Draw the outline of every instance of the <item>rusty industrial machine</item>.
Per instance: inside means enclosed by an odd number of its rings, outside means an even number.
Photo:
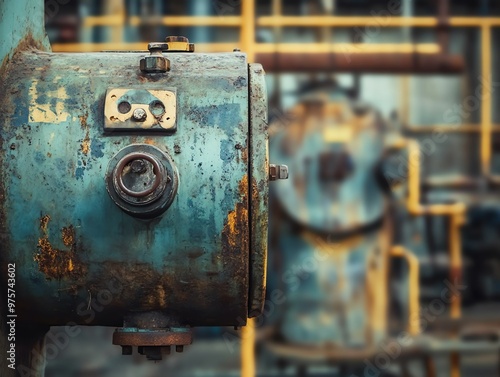
[[[51,325],[66,325],[70,334],[73,324],[117,326],[112,343],[121,346],[124,354],[131,354],[135,347],[150,360],[160,360],[174,345],[177,352],[192,342],[192,326],[245,326],[247,318],[259,315],[264,301],[267,240],[267,181],[287,177],[286,167],[267,164],[267,106],[264,72],[260,64],[248,64],[244,53],[199,54],[186,38],[174,37],[148,45],[149,52],[108,52],[89,54],[51,54],[43,27],[43,1],[1,1],[2,28],[0,89],[2,108],[0,119],[0,217],[2,284],[11,288],[9,298],[2,296],[2,355],[15,347],[14,362],[2,360],[2,376],[26,369],[37,376],[43,374],[43,358],[34,357],[33,350],[43,355],[43,335]],[[6,327],[4,317],[15,320],[14,329]],[[15,341],[6,341],[9,331],[16,335]]]

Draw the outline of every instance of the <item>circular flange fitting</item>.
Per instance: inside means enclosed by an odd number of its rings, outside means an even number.
[[[119,151],[110,161],[106,175],[106,188],[112,200],[123,210],[130,215],[141,218],[152,218],[160,215],[170,206],[177,191],[178,181],[177,169],[168,154],[151,145],[145,144],[132,144]]]

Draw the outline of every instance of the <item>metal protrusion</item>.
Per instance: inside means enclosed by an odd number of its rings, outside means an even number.
[[[165,38],[165,42],[169,43],[170,42],[189,42],[188,38],[184,36],[168,36]]]
[[[138,108],[134,110],[133,115],[133,119],[137,121],[142,122],[146,120],[147,116],[147,114],[145,110],[141,108]]]
[[[150,56],[143,57],[140,61],[140,71],[148,73],[164,73],[170,70],[170,62],[167,58],[162,55],[162,51],[167,50],[168,48],[168,44],[161,42],[154,42],[148,44],[148,49],[150,52]]]
[[[143,349],[143,354],[146,356],[147,360],[155,361],[159,361],[162,360],[162,347],[154,346],[144,346]]]
[[[181,345],[177,345],[176,348],[176,352],[182,353],[183,351],[183,346]]]
[[[139,159],[131,162],[130,166],[133,173],[140,174],[145,172],[147,168],[146,164],[144,160]]]
[[[122,355],[132,355],[133,351],[133,350],[132,346],[122,346]]]
[[[165,38],[166,46],[167,44],[167,49],[162,51],[167,52],[194,52],[195,48],[195,44],[189,42],[188,38],[187,38],[183,36],[169,36]]]
[[[288,179],[289,174],[288,173],[288,167],[285,165],[280,165],[270,164],[269,167],[269,179],[270,181],[274,181],[280,179]]]

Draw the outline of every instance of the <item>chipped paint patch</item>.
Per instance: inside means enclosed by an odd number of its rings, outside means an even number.
[[[30,100],[29,111],[29,118],[31,122],[48,123],[60,123],[66,121],[70,115],[65,109],[64,100],[69,98],[64,87],[61,87],[54,91],[44,91],[44,96],[48,99],[53,99],[52,103],[39,103],[39,97],[37,85],[38,85],[38,81],[34,80],[31,85],[29,91]]]

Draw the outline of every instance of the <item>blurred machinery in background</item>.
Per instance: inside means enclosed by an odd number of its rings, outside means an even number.
[[[282,158],[295,171],[288,184],[279,184],[273,192],[274,207],[270,233],[272,255],[270,260],[269,289],[283,290],[286,302],[277,309],[275,341],[279,339],[290,347],[311,355],[332,347],[336,360],[343,360],[346,356],[340,349],[372,347],[387,337],[383,297],[378,294],[385,288],[389,260],[387,256],[390,240],[387,213],[388,204],[377,174],[379,165],[384,153],[384,127],[379,115],[369,107],[352,103],[336,89],[328,93],[339,98],[325,98],[325,91],[310,95],[291,110],[290,123],[275,132],[271,124],[271,156]],[[286,354],[283,344],[272,342],[271,348]]]

